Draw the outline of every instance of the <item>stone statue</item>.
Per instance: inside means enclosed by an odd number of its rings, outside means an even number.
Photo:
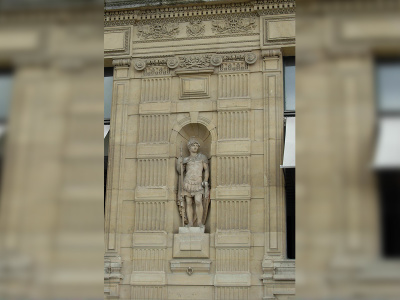
[[[181,151],[181,155],[177,162],[177,171],[180,176],[179,180],[178,197],[178,204],[180,208],[180,212],[182,219],[182,225],[187,224],[188,227],[193,227],[196,222],[198,227],[203,228],[206,219],[210,200],[209,185],[208,181],[209,177],[209,171],[208,160],[206,156],[198,152],[200,146],[200,142],[195,137],[191,137],[187,144],[190,154],[188,157],[182,158],[182,148]],[[193,204],[195,204],[195,211],[193,208]]]

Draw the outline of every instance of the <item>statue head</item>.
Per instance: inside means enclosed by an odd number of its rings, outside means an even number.
[[[191,137],[188,142],[187,145],[187,146],[190,152],[190,150],[192,145],[197,144],[198,148],[200,148],[200,143],[195,137]]]

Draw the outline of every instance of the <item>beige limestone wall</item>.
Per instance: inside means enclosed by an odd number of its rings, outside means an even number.
[[[106,204],[105,243],[107,298],[134,299],[285,299],[294,294],[294,260],[286,260],[284,189],[281,165],[283,152],[283,90],[282,53],[294,47],[294,2],[289,2],[275,6],[266,1],[248,2],[235,4],[160,8],[151,10],[107,12],[105,18],[105,62],[112,61],[114,68],[114,78]],[[191,241],[189,251],[182,245],[182,235],[177,233],[182,223],[176,203],[178,175],[175,168],[181,142],[185,145],[188,138],[195,135],[203,142],[200,151],[209,158],[210,171],[211,201],[204,235],[197,241]],[[189,153],[184,145],[184,157]]]

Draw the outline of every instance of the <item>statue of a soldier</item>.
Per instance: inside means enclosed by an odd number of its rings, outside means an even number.
[[[177,170],[180,177],[178,197],[180,199],[181,213],[184,224],[186,210],[187,224],[188,227],[192,227],[196,220],[199,227],[204,227],[206,217],[209,203],[209,186],[208,182],[209,176],[209,171],[208,160],[206,156],[198,152],[200,146],[200,142],[195,137],[191,137],[187,144],[190,154],[189,156],[182,159],[182,153],[177,162]],[[195,212],[193,209],[193,200],[195,204]]]

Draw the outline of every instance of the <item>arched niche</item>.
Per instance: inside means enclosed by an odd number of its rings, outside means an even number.
[[[216,141],[216,130],[214,125],[210,122],[204,124],[198,123],[191,123],[187,119],[176,125],[172,133],[170,140],[171,145],[174,145],[173,150],[177,159],[180,155],[181,148],[182,146],[182,156],[186,158],[189,154],[189,151],[187,147],[187,143],[190,137],[196,137],[199,141],[201,145],[199,151],[201,153],[205,155],[209,160],[209,164],[210,176],[209,180],[211,189],[215,189],[216,185],[213,179],[217,174],[212,174],[213,172],[212,164],[214,163],[212,157],[215,156],[215,150],[213,150],[213,145]],[[173,230],[176,234],[182,223],[178,208],[176,208],[173,217],[174,221]],[[208,216],[205,225],[206,232],[210,232],[212,204],[211,202],[208,211]],[[177,188],[178,178],[176,171],[174,169],[175,185]]]
[[[212,136],[210,132],[207,127],[199,123],[190,123],[182,127],[182,129],[178,132],[175,143],[177,156],[181,155],[180,154],[180,149],[182,144],[183,157],[189,156],[189,151],[187,147],[187,143],[190,137],[196,137],[199,141],[201,145],[199,152],[207,156],[209,160],[211,157],[211,148]]]

